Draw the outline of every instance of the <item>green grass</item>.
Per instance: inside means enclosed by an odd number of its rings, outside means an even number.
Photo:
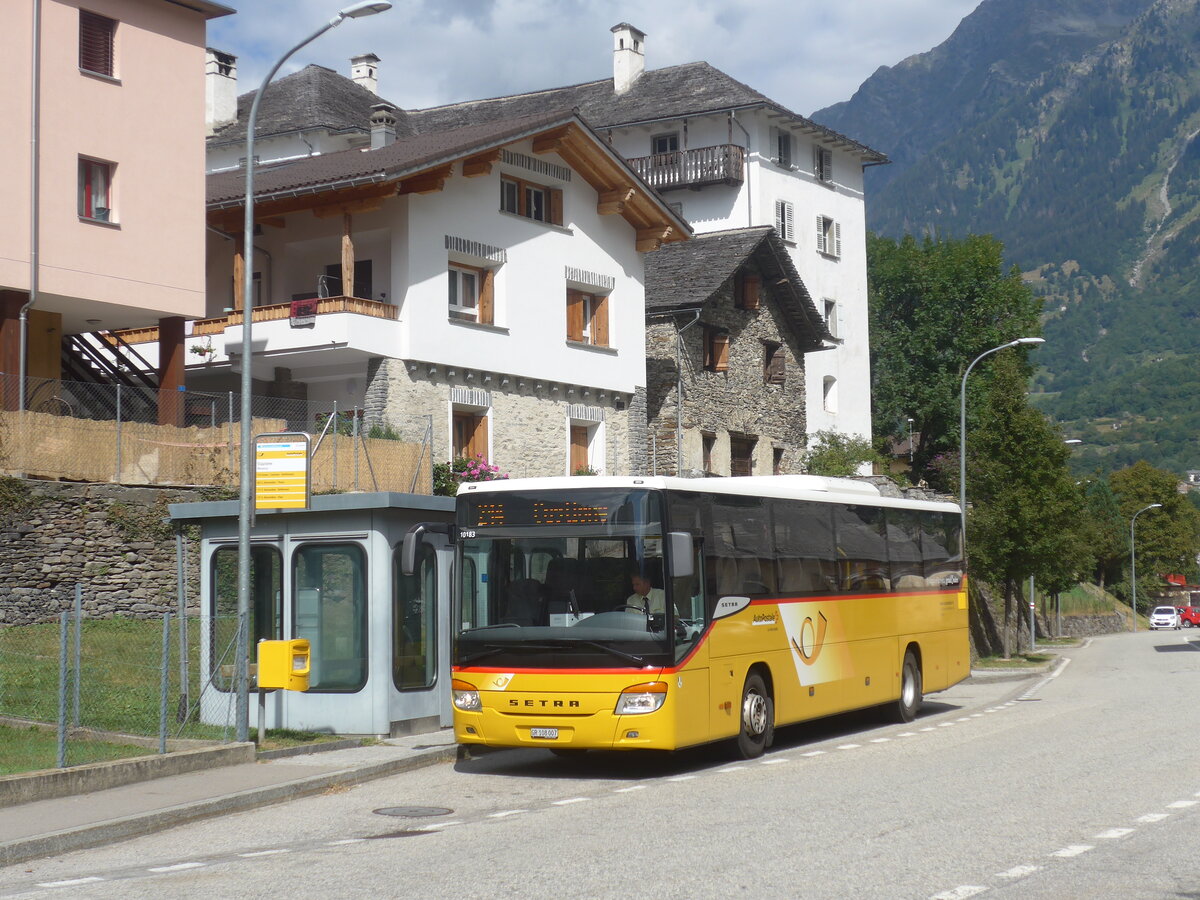
[[[58,745],[56,732],[35,727],[21,728],[0,725],[0,777],[25,772],[56,768],[58,764]],[[67,763],[73,765],[145,755],[152,752],[143,747],[88,740],[76,740],[68,742],[67,753]]]

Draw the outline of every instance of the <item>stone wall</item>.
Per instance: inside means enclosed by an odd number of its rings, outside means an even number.
[[[1063,636],[1080,637],[1115,633],[1129,630],[1129,620],[1124,616],[1115,613],[1100,615],[1065,615],[1061,617],[1062,632]],[[1056,616],[1052,613],[1047,616],[1035,615],[1039,639],[1044,639],[1054,634]]]
[[[200,490],[141,488],[3,479],[5,491],[0,492],[0,626],[48,622],[73,605],[76,583],[81,584],[84,615],[99,618],[114,616],[159,617],[165,611],[177,611],[176,547],[173,527],[163,521],[168,514],[167,503],[204,500]],[[188,580],[189,614],[198,614],[198,544],[193,535],[188,540]]]
[[[487,415],[491,455],[489,461],[514,478],[568,475],[569,421],[593,430],[592,466],[610,475],[645,474],[646,461],[645,393],[641,388],[631,394],[487,372],[448,369],[423,363],[393,359],[377,359],[369,365],[365,412],[367,426],[410,415],[417,409],[433,414],[432,452],[434,461],[447,461],[451,456],[450,409]]]

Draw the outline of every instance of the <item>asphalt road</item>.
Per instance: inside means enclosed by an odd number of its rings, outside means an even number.
[[[1069,660],[1051,676],[1015,683],[967,683],[927,699],[925,711],[912,726],[882,724],[876,715],[860,714],[779,731],[775,747],[761,761],[735,762],[723,746],[666,756],[591,754],[567,760],[542,751],[499,752],[97,849],[0,869],[0,897],[271,897],[416,896],[424,898],[556,897],[961,898],[981,895],[1028,898],[1159,898],[1200,896],[1200,774],[1190,762],[1200,719],[1200,633],[1186,631],[1107,636],[1062,654]]]

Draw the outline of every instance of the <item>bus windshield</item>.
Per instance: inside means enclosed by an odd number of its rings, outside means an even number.
[[[455,664],[533,669],[658,667],[671,663],[676,629],[685,637],[692,631],[673,607],[665,559],[660,495],[646,490],[531,491],[520,495],[494,492],[460,496],[458,508],[460,579]]]

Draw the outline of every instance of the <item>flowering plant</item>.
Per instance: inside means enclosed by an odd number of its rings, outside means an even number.
[[[454,496],[460,484],[466,482],[474,482],[509,479],[509,474],[501,473],[498,467],[487,462],[480,454],[472,458],[458,457],[447,463],[436,463],[433,469],[433,486],[435,495]]]

